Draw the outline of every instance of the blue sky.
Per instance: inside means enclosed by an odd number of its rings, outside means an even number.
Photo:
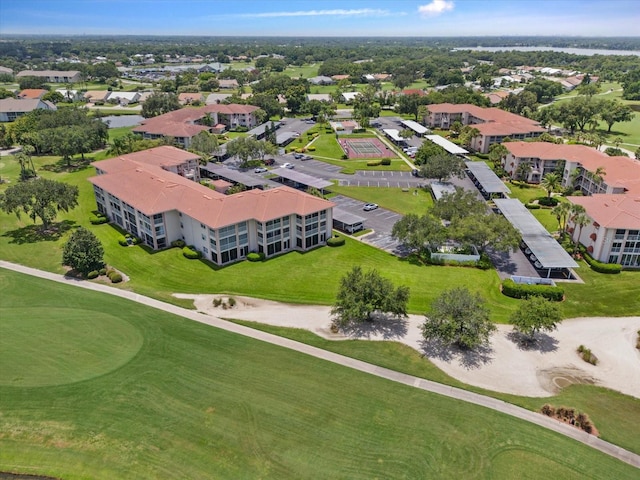
[[[138,34],[183,35],[326,36],[438,36],[551,35],[593,36],[640,36],[640,0],[398,0],[394,1],[364,0],[118,0],[0,0],[0,35],[11,33],[56,34]]]

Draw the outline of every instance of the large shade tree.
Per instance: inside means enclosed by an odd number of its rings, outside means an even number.
[[[104,266],[103,256],[104,252],[101,242],[91,231],[83,227],[80,227],[73,232],[63,248],[62,264],[68,266],[77,271],[85,275],[94,270],[98,270]]]
[[[510,321],[514,326],[515,331],[527,336],[529,340],[534,340],[536,335],[540,331],[551,331],[555,329],[557,324],[561,322],[562,318],[560,310],[556,304],[545,298],[540,296],[533,296],[523,300],[519,307],[510,317]]]
[[[342,277],[335,303],[331,310],[334,324],[341,327],[351,324],[374,320],[376,314],[397,317],[407,317],[407,305],[409,298],[409,288],[405,286],[395,287],[391,281],[382,277],[375,269],[364,272],[360,266],[355,266]]]
[[[487,343],[491,334],[496,328],[489,318],[489,311],[480,295],[462,287],[458,287],[445,291],[433,301],[430,311],[426,315],[426,319],[422,327],[422,334],[426,341],[434,340],[449,344],[455,344],[465,349],[472,349]]]
[[[61,182],[40,178],[34,180],[18,183],[9,187],[0,197],[0,208],[7,213],[15,214],[19,219],[23,213],[35,222],[39,218],[42,222],[45,231],[55,219],[59,211],[67,212],[78,205],[78,187]]]

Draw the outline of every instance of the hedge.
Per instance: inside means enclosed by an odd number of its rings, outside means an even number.
[[[530,210],[536,209],[540,209],[541,208],[539,204],[530,203],[526,203],[528,204],[525,204],[525,207]]]
[[[183,252],[183,256],[189,259],[198,259],[201,257],[201,253],[199,252],[194,248],[189,246],[185,246],[182,250]]]
[[[389,158],[383,158],[380,163],[383,165],[387,166],[391,165],[391,159]]]
[[[623,267],[619,264],[611,264],[600,262],[596,260],[587,253],[585,252],[583,256],[586,262],[590,265],[591,269],[599,273],[608,274],[619,274]]]
[[[538,203],[543,206],[546,206],[551,207],[556,206],[559,202],[557,198],[551,197],[545,197],[547,196],[538,198]]]
[[[123,236],[120,236],[118,239],[118,243],[122,246],[128,246],[129,244],[127,240],[127,237]]]
[[[502,284],[502,293],[509,297],[520,299],[525,299],[534,296],[540,296],[552,301],[562,301],[564,296],[564,290],[559,286],[542,285],[517,284],[512,279],[507,279]]]
[[[256,262],[261,261],[265,259],[265,254],[262,252],[251,252],[246,257],[248,261],[252,262]]]
[[[382,162],[381,160],[376,160],[374,161],[369,161],[367,162],[367,166],[380,166]]]
[[[108,218],[107,217],[103,215],[98,213],[98,214],[91,215],[89,218],[90,223],[94,225],[96,225],[103,224],[108,222]]]
[[[328,246],[333,247],[341,246],[345,244],[345,238],[341,236],[334,236],[330,238],[326,242]]]

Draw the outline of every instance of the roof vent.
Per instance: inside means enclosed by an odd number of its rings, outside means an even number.
[[[211,197],[207,195],[203,195],[203,196],[205,199],[209,200],[213,199]]]

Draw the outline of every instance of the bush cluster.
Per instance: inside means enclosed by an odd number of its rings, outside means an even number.
[[[312,152],[312,151],[316,151],[316,147],[312,145],[308,147],[307,146],[307,151]]]
[[[196,247],[190,246],[186,246],[182,248],[183,254],[183,256],[187,258],[188,259],[197,259],[201,258],[201,253],[194,248]]]
[[[550,207],[556,206],[559,202],[557,198],[544,196],[538,198],[538,203],[543,206]]]
[[[584,413],[578,412],[572,408],[560,407],[556,408],[546,403],[541,409],[541,413],[547,416],[557,419],[575,426],[590,434],[594,432],[594,427],[588,415]]]
[[[372,160],[367,162],[367,166],[380,166],[382,162],[381,160]]]
[[[584,345],[580,345],[577,349],[577,351],[581,357],[584,361],[593,365],[597,365],[598,361],[597,357],[594,355],[590,349],[585,347]]]
[[[103,224],[108,222],[108,218],[100,212],[96,212],[90,216],[89,220],[91,224],[96,225]]]
[[[186,242],[185,241],[181,239],[178,239],[171,242],[171,246],[174,247],[178,248],[182,248],[186,246]]]
[[[253,262],[257,262],[261,261],[265,259],[265,254],[262,252],[250,252],[246,257],[248,261]]]
[[[94,279],[98,277],[99,275],[99,271],[95,270],[88,272],[87,276],[87,279]]]
[[[382,158],[381,162],[380,160],[381,165],[383,165],[387,166],[391,165],[391,159],[389,158]]]
[[[128,234],[119,237],[118,239],[118,243],[122,246],[136,245],[140,243],[141,239],[137,237],[131,236],[133,235],[126,233]]]
[[[342,236],[334,236],[330,238],[326,242],[328,246],[333,247],[341,246],[345,244],[345,238]]]
[[[107,269],[105,268],[101,268],[99,271],[99,275],[106,275],[107,271]]]
[[[106,274],[112,283],[119,283],[123,281],[122,275],[115,270],[110,268],[106,270]]]
[[[534,296],[540,296],[552,301],[562,301],[564,296],[564,291],[561,287],[546,285],[538,285],[518,284],[510,279],[506,279],[502,284],[502,293],[509,297],[520,299],[525,299]]]
[[[596,260],[587,253],[585,252],[583,256],[586,262],[590,265],[591,269],[599,273],[608,274],[619,274],[623,267],[619,264],[611,264],[600,262]]]
[[[531,203],[527,203],[526,205],[525,203],[525,207],[530,210],[539,209],[542,207],[538,204]]]

